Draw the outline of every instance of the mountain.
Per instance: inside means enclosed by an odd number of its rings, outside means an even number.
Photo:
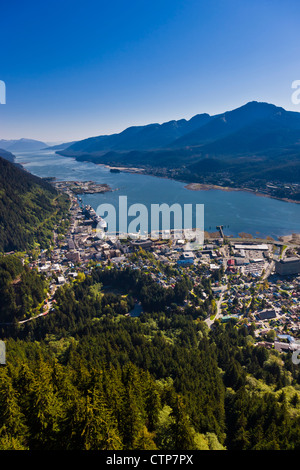
[[[47,147],[47,146],[44,142],[31,139],[21,138],[22,139],[14,140],[0,140],[0,148],[2,148],[11,152],[35,151]]]
[[[67,210],[68,204],[68,198],[64,195],[57,193],[53,186],[42,179],[32,175],[14,164],[0,157],[0,252],[15,251],[21,251],[32,248],[38,243],[43,248],[47,248],[51,243],[53,232],[53,226],[59,222]]]
[[[77,155],[83,153],[89,153],[115,151],[147,150],[167,147],[170,144],[176,139],[194,130],[210,121],[211,117],[207,114],[201,114],[195,116],[188,121],[184,119],[177,121],[173,120],[162,124],[151,124],[144,126],[136,126],[130,127],[118,134],[106,135],[102,135],[97,137],[93,137],[77,142],[66,149],[63,155]]]
[[[275,115],[279,116],[286,112],[283,108],[279,108],[274,105],[266,103],[260,103],[253,101],[255,102],[250,102],[243,106],[231,111],[228,111],[222,114],[214,116],[208,123],[183,136],[172,143],[172,147],[193,146],[203,145],[208,142],[212,142],[232,134],[258,121],[272,119]]]
[[[73,142],[68,142],[64,143],[54,144],[52,145],[48,143],[47,146],[42,150],[62,150],[72,145],[77,141],[71,141]]]
[[[1,148],[0,149],[0,155],[2,158],[7,160],[13,163],[15,160],[15,156],[10,152],[8,152],[8,151]]]
[[[292,146],[296,149],[300,140],[300,113],[287,111],[272,104],[253,101],[236,109],[214,116],[206,114],[196,115],[188,121],[184,119],[177,121],[171,121],[161,124],[151,124],[144,126],[129,127],[119,134],[105,135],[89,138],[75,143],[58,153],[68,156],[82,156],[86,157],[90,155],[102,157],[112,151],[115,158],[119,152],[121,161],[126,160],[125,152],[140,151],[152,151],[172,150],[175,156],[179,149],[194,148],[193,153],[204,156],[229,155],[248,155],[252,152],[265,152],[269,150],[277,151]],[[130,164],[130,154],[129,157],[128,164]]]
[[[245,114],[250,104],[253,111],[253,103],[250,103],[244,107],[230,113],[226,113],[223,117],[212,121],[209,126],[204,126],[198,133],[198,139],[197,146],[203,143],[203,136],[209,137],[209,142],[204,143],[202,147],[202,151],[207,154],[220,155],[234,154],[238,155],[254,153],[258,152],[263,153],[269,150],[275,151],[290,146],[298,145],[300,141],[300,113],[291,112],[270,105],[261,107],[256,103],[254,107],[259,111],[253,116]],[[186,141],[192,142],[186,135]]]
[[[77,142],[73,145],[57,152],[66,156],[71,156],[77,159],[116,166],[142,167],[152,174],[168,176],[190,182],[200,182],[227,186],[261,188],[269,181],[287,182],[297,184],[300,180],[300,113],[289,111],[268,103],[253,101],[233,110],[213,116],[206,114],[199,114],[188,120],[171,121],[161,124],[150,124],[146,126],[131,127],[118,134],[94,137]],[[300,198],[299,190],[293,197]]]

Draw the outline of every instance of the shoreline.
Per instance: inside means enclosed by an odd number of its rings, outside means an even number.
[[[121,172],[126,172],[136,174],[148,174],[146,173],[145,173],[145,169],[141,168],[131,167],[111,166],[107,164],[95,163],[95,165],[104,167],[110,169],[114,170],[118,170]],[[155,176],[150,174],[149,174],[151,176]]]
[[[240,188],[224,187],[217,185],[213,184],[197,183],[190,183],[186,184],[185,188],[192,191],[201,191],[216,190],[220,190],[228,192],[235,191],[244,191],[244,189]]]
[[[117,170],[133,174],[138,174],[156,177],[176,181],[185,184],[184,188],[188,190],[195,191],[199,191],[218,190],[228,192],[238,192],[238,191],[251,193],[259,197],[265,197],[277,200],[284,202],[291,203],[300,204],[300,201],[295,200],[287,198],[280,198],[272,195],[259,192],[249,188],[243,188],[227,187],[214,184],[198,183],[187,183],[187,181],[170,177],[166,175],[156,175],[144,168],[113,166],[107,164],[95,163],[95,165],[105,167],[109,169],[117,169]]]
[[[121,169],[119,170],[133,174],[141,174],[147,176],[153,176],[157,178],[160,178],[172,180],[176,182],[184,184],[184,188],[190,190],[198,191],[202,190],[205,191],[209,190],[234,191],[241,191],[250,192],[256,195],[261,196],[267,197],[287,202],[300,203],[300,201],[288,200],[282,199],[269,195],[261,193],[256,192],[253,190],[241,188],[223,187],[218,185],[199,183],[189,183],[185,181],[168,176],[164,175],[157,175],[145,168],[114,166],[102,163],[94,163],[95,165],[104,167],[109,169],[114,168]],[[283,235],[278,235],[276,238],[279,240],[292,238],[296,235],[296,239],[298,239],[296,243],[300,243],[300,234],[291,232]],[[112,188],[107,184],[108,188],[103,192],[110,192],[117,191],[119,188]],[[57,180],[56,182],[69,184],[72,181],[64,181]],[[76,157],[67,157],[63,155],[57,154],[64,158],[72,158],[73,160],[77,160]],[[30,161],[24,161],[21,163],[26,164],[30,163]],[[256,240],[256,236],[252,234],[254,242]],[[207,232],[212,235],[215,232]],[[243,241],[243,237],[238,237]],[[88,183],[86,181],[79,183]],[[86,162],[91,163],[88,159]],[[232,236],[228,236],[229,240]]]
[[[51,183],[56,189],[61,190],[68,190],[74,192],[72,193],[78,195],[89,194],[100,194],[108,192],[112,192],[113,190],[108,184],[104,183],[99,184],[92,181],[80,181],[74,180],[62,181],[54,179]]]
[[[286,198],[281,198],[267,194],[256,191],[249,188],[244,188],[224,187],[212,184],[192,183],[190,183],[185,186],[186,189],[194,191],[220,190],[229,192],[234,191],[248,192],[260,197],[267,197],[273,199],[274,199],[285,202],[299,204],[300,202],[292,199]]]

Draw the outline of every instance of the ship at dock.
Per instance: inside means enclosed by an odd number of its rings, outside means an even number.
[[[94,228],[100,229],[106,231],[107,227],[107,223],[101,216],[97,215],[96,211],[89,205],[85,205],[87,206],[84,206],[82,212],[88,221],[91,221]]]

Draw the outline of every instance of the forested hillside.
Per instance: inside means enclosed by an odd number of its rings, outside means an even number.
[[[7,365],[0,369],[0,412],[1,418],[0,449],[72,449],[76,450],[127,449],[156,449],[167,450],[216,449],[240,450],[257,449],[300,449],[300,416],[299,367],[293,364],[289,355],[283,356],[255,345],[254,327],[238,327],[233,323],[219,324],[211,331],[202,320],[203,310],[197,308],[197,298],[193,296],[195,307],[184,307],[184,300],[190,297],[187,281],[183,278],[176,288],[174,295],[154,284],[148,275],[135,269],[93,268],[90,275],[82,275],[70,285],[65,285],[57,290],[55,311],[43,318],[20,325],[1,326],[0,337],[6,341]],[[128,316],[139,290],[142,301],[149,301],[140,318]],[[203,278],[201,288],[210,295],[210,280]],[[124,290],[119,292],[113,291],[116,285]],[[207,300],[205,309],[210,307]]]
[[[58,194],[56,190],[48,183],[39,178],[28,173],[22,169],[0,157],[0,252],[20,251],[33,248],[37,242],[41,248],[46,248],[50,245],[52,238],[54,225],[60,221],[67,212],[69,205],[69,200],[66,195]]]
[[[48,291],[48,284],[44,277],[35,270],[29,268],[26,264],[24,265],[18,257],[13,255],[0,257],[0,296],[1,300],[0,307],[0,323],[11,323],[29,318],[33,315],[40,313]]]
[[[4,159],[9,161],[13,163],[15,160],[15,156],[10,152],[1,148],[0,149],[0,156]],[[0,144],[1,146],[1,141]]]

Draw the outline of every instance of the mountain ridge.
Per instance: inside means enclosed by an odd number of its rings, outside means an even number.
[[[78,141],[63,151],[72,151],[79,152],[83,151],[91,152],[98,151],[96,152],[114,150],[114,151],[143,150],[161,148],[172,142],[179,134],[183,135],[186,129],[190,130],[195,128],[199,123],[203,124],[209,121],[210,117],[208,113],[204,113],[193,116],[190,120],[181,119],[177,121],[173,120],[161,124],[153,123],[142,126],[130,126],[119,133],[108,135],[101,135]]]
[[[236,109],[212,116],[206,113],[195,115],[189,120],[182,119],[177,121],[173,120],[160,124],[155,123],[142,126],[130,126],[118,134],[102,135],[78,141],[59,152],[66,156],[73,156],[85,154],[96,154],[103,155],[109,151],[124,152],[142,150],[174,149],[204,146],[234,134],[245,128],[258,125],[263,122],[266,129],[275,123],[278,128],[289,128],[300,132],[300,113],[288,111],[269,103],[252,101]],[[292,143],[295,143],[297,135]],[[262,126],[260,133],[264,130]]]
[[[161,124],[153,124],[128,128],[118,134],[94,137],[80,141],[56,153],[75,158],[80,161],[88,161],[98,164],[131,168],[143,168],[145,173],[178,179],[182,181],[240,188],[246,187],[264,192],[268,182],[278,182],[280,186],[287,182],[296,185],[300,182],[300,113],[286,110],[270,103],[252,101],[236,109],[212,116],[204,113],[187,120],[171,121]],[[282,188],[276,192],[276,196],[300,200],[300,185],[289,190]]]

